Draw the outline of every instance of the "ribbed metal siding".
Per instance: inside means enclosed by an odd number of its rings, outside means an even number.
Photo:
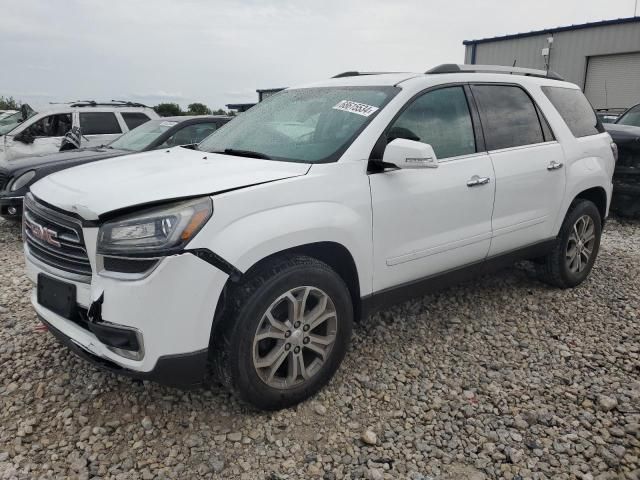
[[[567,80],[584,88],[587,68],[587,61],[588,57],[634,52],[640,51],[640,22],[589,28],[571,31],[558,32],[553,35],[554,41],[551,54],[550,69],[557,72]],[[547,42],[548,34],[543,35],[476,44],[476,64],[512,65],[515,59],[518,67],[545,68],[544,60],[541,54],[541,49],[548,46]],[[472,45],[467,45],[466,60],[469,61]]]
[[[624,108],[634,104],[640,103],[640,52],[600,56],[594,56],[589,59],[586,79],[585,94],[595,108]]]

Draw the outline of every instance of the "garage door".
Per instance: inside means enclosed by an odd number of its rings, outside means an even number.
[[[640,103],[640,51],[635,53],[595,56],[589,58],[588,63],[585,87],[585,94],[595,108],[625,108]]]

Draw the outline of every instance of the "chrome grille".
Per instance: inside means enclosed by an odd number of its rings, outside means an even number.
[[[91,268],[84,241],[81,222],[73,217],[52,209],[39,202],[29,193],[24,199],[23,226],[23,234],[30,255],[41,262],[57,269],[77,275],[91,277]]]

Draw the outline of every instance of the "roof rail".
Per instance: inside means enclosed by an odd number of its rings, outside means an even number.
[[[81,100],[77,101],[68,103],[70,107],[93,107],[100,106],[123,107],[138,107],[151,108],[146,105],[139,103],[135,102],[125,101],[112,100],[109,102],[97,102],[93,100]]]
[[[514,74],[559,80],[565,80],[560,75],[555,72],[535,69],[516,67],[493,65],[471,65],[467,64],[463,65],[457,64],[442,64],[431,69],[425,72],[427,74],[462,73],[499,73]]]
[[[347,71],[338,74],[330,78],[340,78],[357,76],[372,75],[388,74],[395,73],[400,73],[398,72],[365,72],[351,71]]]

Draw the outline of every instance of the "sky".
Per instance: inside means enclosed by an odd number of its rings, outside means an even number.
[[[423,71],[441,63],[464,63],[463,39],[474,39],[600,20],[633,16],[635,0],[487,0],[481,1],[445,0],[69,0],[54,2],[50,0],[0,0],[0,95],[10,96],[39,108],[52,101],[93,100],[131,100],[153,105],[162,102],[177,102],[184,108],[191,102],[201,102],[216,110],[228,103],[256,102],[256,89],[292,86],[320,80],[348,70],[375,71]]]

